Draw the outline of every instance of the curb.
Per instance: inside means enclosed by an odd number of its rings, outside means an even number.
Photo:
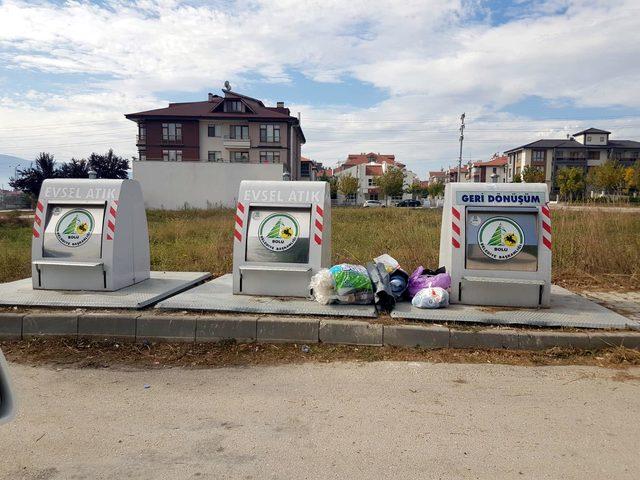
[[[624,331],[587,331],[567,332],[559,330],[530,330],[506,328],[480,328],[476,330],[462,330],[440,325],[401,324],[393,325],[374,324],[365,321],[248,315],[161,315],[134,313],[100,313],[53,312],[49,313],[0,313],[0,341],[44,337],[59,337],[136,342],[213,342],[225,340],[235,340],[239,342],[296,343],[320,343],[371,346],[389,346],[431,348],[541,350],[556,347],[568,347],[591,350],[620,346],[640,350],[640,332]]]

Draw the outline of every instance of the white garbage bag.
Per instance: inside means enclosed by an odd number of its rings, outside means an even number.
[[[412,300],[412,305],[413,305],[419,308],[432,309],[444,307],[448,306],[449,302],[449,294],[445,289],[438,287],[427,287],[419,290]]]

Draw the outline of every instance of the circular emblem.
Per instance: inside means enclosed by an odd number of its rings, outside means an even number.
[[[481,250],[487,257],[501,261],[508,260],[518,255],[524,246],[525,240],[524,234],[521,228],[516,222],[509,218],[503,217],[491,217],[485,221],[478,231],[478,244]]]
[[[291,216],[287,214],[272,214],[265,218],[260,224],[258,231],[258,237],[263,246],[269,250],[276,252],[280,252],[288,250],[295,244],[298,239],[299,233],[299,226],[297,221]]]
[[[58,240],[62,245],[69,247],[77,247],[86,243],[91,236],[94,228],[94,219],[89,211],[82,209],[73,209],[62,216],[58,221],[55,228],[55,233]]]

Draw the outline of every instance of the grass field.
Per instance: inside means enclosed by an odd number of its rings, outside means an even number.
[[[553,281],[577,290],[595,286],[599,289],[640,289],[640,215],[610,211],[553,211]],[[382,253],[388,253],[397,259],[406,270],[410,271],[419,265],[437,268],[441,212],[434,210],[335,208],[333,212],[333,262],[364,263]],[[233,212],[229,210],[148,211],[152,270],[211,271],[215,276],[230,272],[232,267]],[[0,220],[0,281],[4,282],[30,276],[31,222],[9,217]]]

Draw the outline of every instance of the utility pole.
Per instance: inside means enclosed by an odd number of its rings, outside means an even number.
[[[462,158],[462,154],[464,134],[464,130],[465,126],[464,122],[465,118],[465,113],[463,113],[460,118],[461,122],[460,129],[460,134],[459,141],[460,143],[459,158],[457,176],[457,182],[461,182],[461,172]]]

